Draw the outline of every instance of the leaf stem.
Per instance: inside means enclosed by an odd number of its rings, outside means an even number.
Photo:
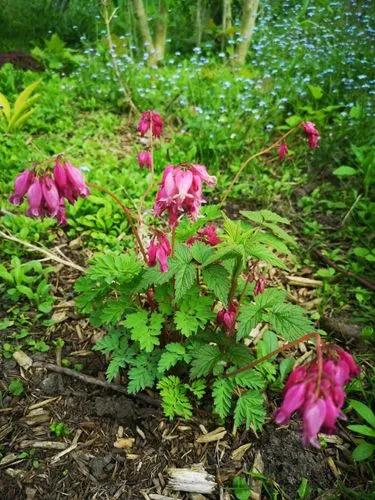
[[[262,357],[257,359],[242,367],[230,373],[226,373],[226,377],[232,377],[242,372],[247,371],[264,362],[276,355],[284,351],[296,346],[301,343],[309,340],[315,337],[316,339],[317,346],[320,345],[320,336],[315,332],[313,332],[300,337],[294,341],[288,342],[284,344],[275,350]]]
[[[220,205],[223,205],[242,173],[246,166],[254,159],[270,151],[277,146],[288,136],[299,127],[297,126],[291,129],[280,137],[280,138],[271,145],[257,153],[251,155],[248,159],[243,162],[226,191],[225,191],[220,203]]]

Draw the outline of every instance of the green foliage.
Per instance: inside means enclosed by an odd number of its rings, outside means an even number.
[[[354,424],[348,425],[348,429],[362,436],[373,438],[373,441],[364,440],[360,440],[355,449],[353,450],[352,455],[353,459],[358,462],[371,459],[371,458],[375,451],[375,414],[368,406],[361,402],[356,400],[349,400],[349,404],[362,419],[365,420],[368,425],[358,424]]]
[[[19,95],[12,106],[4,94],[0,93],[0,116],[2,117],[4,125],[4,129],[9,132],[21,128],[35,111],[32,107],[33,103],[41,96],[38,94],[34,94],[34,92],[42,80],[36,80],[36,81],[27,86]]]
[[[160,391],[160,393],[162,400],[162,405],[165,415],[171,419],[176,416],[180,416],[186,419],[190,418],[192,414],[192,405],[187,395],[187,389],[186,385],[182,384],[178,376],[172,376],[164,377],[159,381],[157,386]]]
[[[255,297],[253,303],[248,304],[244,304],[241,308],[239,316],[239,326],[237,334],[238,339],[246,338],[259,322],[267,322],[278,335],[285,340],[290,341],[295,339],[313,330],[312,323],[306,316],[305,312],[301,307],[284,302],[286,297],[285,292],[273,289],[266,289],[263,293]]]
[[[255,431],[259,430],[264,423],[266,416],[266,411],[264,405],[264,397],[261,392],[254,391],[250,391],[244,393],[238,398],[234,412],[234,425],[238,428],[244,424],[247,429],[251,428]]]
[[[23,383],[20,379],[15,378],[14,377],[9,384],[8,389],[9,393],[13,395],[18,397],[23,395],[25,391],[25,389]]]
[[[70,433],[70,429],[62,422],[54,422],[49,425],[49,429],[52,435],[53,435],[58,438],[68,436]]]
[[[234,383],[232,379],[224,378],[219,378],[215,380],[213,385],[212,396],[213,396],[215,412],[218,414],[221,419],[225,419],[230,413],[232,405],[232,395],[234,387]]]

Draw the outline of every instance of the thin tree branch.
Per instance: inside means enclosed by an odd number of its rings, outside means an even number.
[[[63,258],[48,250],[43,247],[40,247],[18,238],[12,235],[6,233],[0,230],[0,237],[5,239],[22,245],[32,251],[38,252],[43,254],[47,256],[48,258],[66,266],[77,270],[83,273],[86,272],[86,269],[80,266],[69,259]]]

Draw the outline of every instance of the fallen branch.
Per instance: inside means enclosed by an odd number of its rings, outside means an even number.
[[[77,379],[85,383],[98,386],[108,390],[112,390],[116,392],[119,392],[125,395],[130,399],[137,399],[152,406],[156,407],[160,407],[160,402],[156,399],[150,396],[143,394],[133,395],[128,393],[124,387],[120,385],[101,380],[95,377],[89,376],[71,369],[47,363],[34,363],[34,367],[44,368],[45,369],[59,374],[63,374]]]
[[[324,255],[320,250],[314,249],[313,251],[315,255],[325,263],[340,273],[352,278],[356,280],[360,283],[365,287],[375,292],[375,283],[372,282],[362,277],[357,275],[350,271],[344,269],[329,258]]]
[[[0,237],[5,239],[22,245],[32,251],[38,252],[43,254],[47,256],[48,258],[66,266],[70,267],[84,273],[86,270],[82,267],[67,258],[63,258],[48,250],[43,247],[40,247],[18,238],[12,235],[6,233],[0,230]]]

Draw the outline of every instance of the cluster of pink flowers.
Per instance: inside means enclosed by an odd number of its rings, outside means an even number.
[[[153,111],[147,111],[143,112],[139,121],[137,129],[140,134],[143,136],[145,136],[149,130],[153,137],[160,137],[162,134],[164,125],[163,120],[159,114]]]
[[[61,225],[66,224],[66,219],[64,199],[67,199],[69,203],[73,204],[80,197],[85,197],[89,194],[89,190],[79,169],[70,164],[57,159],[52,173],[47,171],[43,175],[39,175],[35,172],[31,170],[26,170],[17,176],[14,183],[14,190],[8,201],[15,205],[19,205],[27,195],[29,207],[26,214],[31,217],[41,217],[48,216],[56,218]]]
[[[319,146],[320,134],[316,127],[314,123],[308,121],[303,123],[303,129],[307,136],[308,142],[309,147],[313,149],[318,147]]]
[[[154,212],[156,216],[160,216],[166,210],[169,216],[169,226],[174,228],[177,224],[179,216],[184,213],[188,215],[195,221],[198,217],[200,206],[204,201],[202,193],[202,184],[205,183],[213,187],[216,183],[216,178],[208,175],[206,167],[202,165],[181,164],[180,166],[168,165],[164,171],[160,187],[156,197],[156,201],[154,207]]]
[[[189,238],[186,243],[190,246],[197,242],[201,242],[209,245],[210,246],[214,246],[218,245],[222,241],[217,234],[217,228],[215,224],[207,224],[205,227],[198,230],[196,235]]]
[[[217,323],[221,326],[230,334],[234,329],[237,315],[237,311],[238,307],[236,303],[232,302],[227,309],[224,308],[217,313]]]
[[[317,434],[321,429],[331,434],[334,430],[337,418],[345,418],[341,411],[345,398],[344,387],[346,383],[359,374],[360,370],[351,355],[339,347],[336,346],[329,351],[326,359],[322,360],[322,366],[320,371],[317,359],[307,365],[295,368],[290,375],[285,385],[283,402],[275,415],[275,421],[279,424],[287,423],[292,414],[298,410],[303,420],[303,440],[305,445],[311,444],[318,447]]]
[[[313,149],[319,147],[320,134],[314,123],[308,121],[302,123],[302,127],[304,131],[307,136],[308,142],[308,146]],[[286,143],[282,141],[278,148],[278,157],[280,161],[284,160],[288,153],[288,147]]]
[[[152,239],[150,244],[147,250],[148,260],[148,266],[152,267],[159,263],[161,272],[166,272],[168,269],[168,257],[171,253],[171,246],[167,236],[162,233],[156,233]]]

